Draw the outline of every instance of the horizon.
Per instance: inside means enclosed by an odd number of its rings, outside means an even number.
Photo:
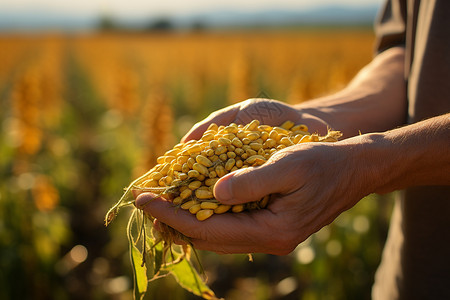
[[[287,0],[260,0],[258,5],[254,5],[254,0],[238,5],[235,0],[225,1],[217,1],[205,6],[206,0],[193,0],[186,2],[179,0],[171,0],[160,4],[148,3],[143,0],[122,1],[118,0],[107,1],[103,0],[68,2],[58,2],[54,0],[16,0],[13,4],[5,0],[0,0],[0,31],[61,29],[66,30],[88,29],[95,27],[103,17],[114,21],[116,25],[134,28],[142,27],[144,23],[148,25],[151,20],[165,19],[171,21],[174,25],[182,27],[199,21],[207,26],[252,25],[269,25],[292,24],[297,23],[295,16],[303,14],[303,18],[298,19],[298,24],[306,20],[306,23],[329,23],[338,20],[337,23],[353,22],[360,23],[365,23],[373,21],[374,11],[380,8],[382,0],[370,0],[363,3],[355,0],[338,1],[334,0],[319,0],[312,4],[304,0],[299,1]],[[358,10],[363,13],[359,15],[349,13],[343,18],[339,14],[337,7],[347,10]],[[312,12],[324,11],[328,8],[327,15],[305,15],[305,13]],[[128,8],[121,10],[121,6],[127,3]],[[191,4],[190,9],[185,9],[185,4]]]

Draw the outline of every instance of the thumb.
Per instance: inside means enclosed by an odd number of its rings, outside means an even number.
[[[217,181],[214,187],[214,196],[220,203],[232,205],[239,204],[261,200],[264,196],[278,192],[280,187],[276,186],[273,181],[273,164],[269,165],[264,165],[256,168],[252,167],[247,168],[235,171],[224,176]]]

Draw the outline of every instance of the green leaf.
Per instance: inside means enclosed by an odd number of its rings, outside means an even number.
[[[135,288],[134,294],[136,299],[142,298],[147,290],[147,280],[146,269],[145,265],[142,265],[142,256],[140,252],[134,245],[130,244],[130,254],[131,262],[133,269],[134,280]]]
[[[130,250],[130,256],[131,264],[133,271],[134,293],[134,299],[142,299],[144,295],[147,290],[147,282],[146,267],[142,265],[142,256],[139,250],[135,245],[133,237],[133,224],[136,224],[136,219],[138,214],[136,208],[130,217],[127,228],[127,233],[129,242]]]
[[[217,299],[213,291],[209,288],[195,269],[191,262],[185,259],[182,260],[182,261],[176,264],[171,265],[167,266],[167,268],[175,278],[180,286],[194,294],[202,297],[205,299]]]

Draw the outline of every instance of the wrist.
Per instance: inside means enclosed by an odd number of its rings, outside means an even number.
[[[405,161],[401,159],[399,153],[393,145],[391,140],[383,133],[371,133],[350,138],[341,142],[351,146],[353,158],[353,167],[356,171],[354,175],[354,180],[360,183],[360,188],[365,191],[365,196],[374,193],[387,193],[395,190],[398,183],[398,178],[402,177],[402,173],[404,169],[403,165]]]

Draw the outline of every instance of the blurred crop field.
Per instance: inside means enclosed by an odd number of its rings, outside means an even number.
[[[118,199],[130,181],[154,165],[156,158],[174,145],[193,125],[215,110],[248,98],[263,97],[294,103],[326,95],[343,88],[372,57],[374,38],[371,29],[297,29],[299,30],[188,32],[164,34],[113,33],[1,35],[0,43],[0,299],[132,299],[132,284],[126,227],[130,211],[123,211],[107,229],[103,223],[105,213]],[[288,256],[256,255],[251,263],[245,255],[221,255],[199,252],[210,285],[219,297],[230,299],[369,299],[374,273],[379,262],[390,216],[391,196],[371,195],[300,245]],[[146,299],[199,299],[177,286],[175,280],[169,277],[151,283]]]

